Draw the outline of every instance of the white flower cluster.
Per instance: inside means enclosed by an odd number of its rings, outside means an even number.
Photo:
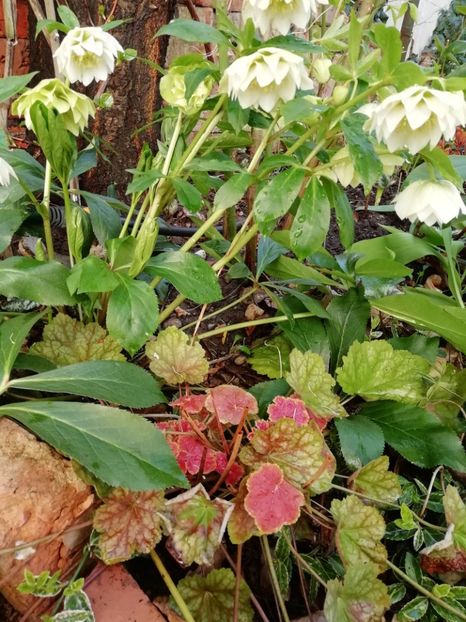
[[[259,107],[270,113],[280,101],[285,102],[292,100],[295,96],[297,89],[308,90],[313,88],[313,82],[309,77],[302,57],[280,48],[269,47],[263,48],[252,54],[237,58],[225,72],[220,86],[233,98],[238,100],[242,108]]]
[[[447,140],[453,138],[457,126],[466,124],[466,103],[462,92],[447,92],[423,86],[416,85],[389,96],[380,103],[363,106],[357,111],[369,116],[366,126],[367,131],[374,132],[379,142],[384,142],[392,152],[406,148],[412,154],[416,154],[428,145],[432,150],[442,137]]]
[[[87,86],[94,80],[99,81],[104,80],[113,72],[116,58],[123,49],[117,40],[110,34],[99,27],[75,27],[67,33],[54,55],[60,73],[72,83],[79,81]]]
[[[427,147],[431,149],[435,148],[441,139],[449,140],[454,137],[457,126],[466,124],[466,102],[462,92],[448,92],[424,86],[415,85],[389,96],[380,103],[368,104],[357,110],[369,117],[364,129],[375,133],[377,140],[386,144],[391,153],[405,149],[413,155]],[[458,188],[448,180],[419,180],[412,183],[394,199],[395,211],[400,218],[407,218],[413,223],[416,219],[429,225],[446,223],[466,212],[466,208]]]

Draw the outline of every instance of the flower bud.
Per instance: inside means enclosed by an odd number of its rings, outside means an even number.
[[[169,104],[179,108],[188,115],[197,113],[202,107],[205,101],[210,94],[213,84],[213,80],[209,75],[199,84],[187,102],[185,95],[186,91],[185,74],[194,69],[196,67],[180,65],[172,67],[165,76],[160,79],[160,93],[163,99]]]
[[[311,76],[318,82],[322,84],[327,83],[330,78],[330,67],[332,64],[331,60],[321,56],[316,58],[312,61],[311,70]]]
[[[337,106],[342,104],[346,101],[349,91],[348,87],[343,85],[336,85],[333,91],[332,96],[332,102]]]

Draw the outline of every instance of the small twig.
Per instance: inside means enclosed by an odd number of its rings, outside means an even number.
[[[237,547],[237,558],[235,578],[236,578],[235,584],[234,603],[233,618],[233,622],[238,622],[239,618],[240,596],[241,581],[242,553],[242,544],[240,543]]]
[[[424,501],[423,505],[419,513],[419,517],[421,518],[423,517],[428,505],[437,474],[443,469],[442,465],[436,468],[432,475],[428,488],[425,500]]]
[[[198,14],[195,6],[192,0],[185,0],[185,4],[189,12],[192,19],[199,22],[201,21]],[[213,50],[209,41],[204,43],[205,52],[207,59],[210,60],[213,58]]]
[[[278,580],[275,569],[268,541],[267,536],[261,536],[261,541],[263,545],[264,556],[265,555],[270,576],[271,580],[278,603],[281,613],[285,622],[290,622],[290,621]]]

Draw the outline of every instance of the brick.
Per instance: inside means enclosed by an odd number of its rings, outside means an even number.
[[[165,622],[165,617],[161,615],[146,595],[139,587],[136,582],[122,565],[107,566],[85,589],[93,608],[96,622]]]
[[[12,73],[15,75],[28,73],[30,65],[29,46],[29,41],[21,39],[17,41],[17,42],[13,49],[13,64]],[[6,41],[3,37],[0,41],[0,75],[3,75],[3,69],[5,57]]]
[[[27,0],[18,0],[17,5],[17,24],[16,22],[17,38],[20,39],[27,39],[29,35],[29,26],[28,22],[29,16],[29,6]],[[5,35],[3,15],[3,9],[1,4],[0,7],[0,37],[4,37]]]

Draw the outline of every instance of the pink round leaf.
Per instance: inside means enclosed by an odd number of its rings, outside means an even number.
[[[206,396],[205,394],[191,394],[189,395],[182,395],[177,399],[171,402],[170,405],[179,409],[191,415],[200,413],[204,407]]]
[[[221,385],[210,390],[205,403],[205,407],[208,411],[217,415],[221,423],[228,423],[236,425],[240,423],[245,412],[249,415],[258,413],[258,407],[256,399],[248,392],[238,387],[231,385]]]
[[[277,396],[269,406],[267,410],[270,421],[276,421],[283,418],[289,418],[294,420],[299,425],[305,425],[309,420],[309,413],[304,402],[300,399],[289,397]]]
[[[269,463],[265,463],[256,471],[249,476],[246,483],[248,491],[244,501],[244,506],[247,512],[254,518],[257,528],[264,534],[269,534],[277,532],[285,525],[293,524],[299,519],[300,509],[305,500],[302,492],[287,482],[283,477],[283,473],[279,466]]]

